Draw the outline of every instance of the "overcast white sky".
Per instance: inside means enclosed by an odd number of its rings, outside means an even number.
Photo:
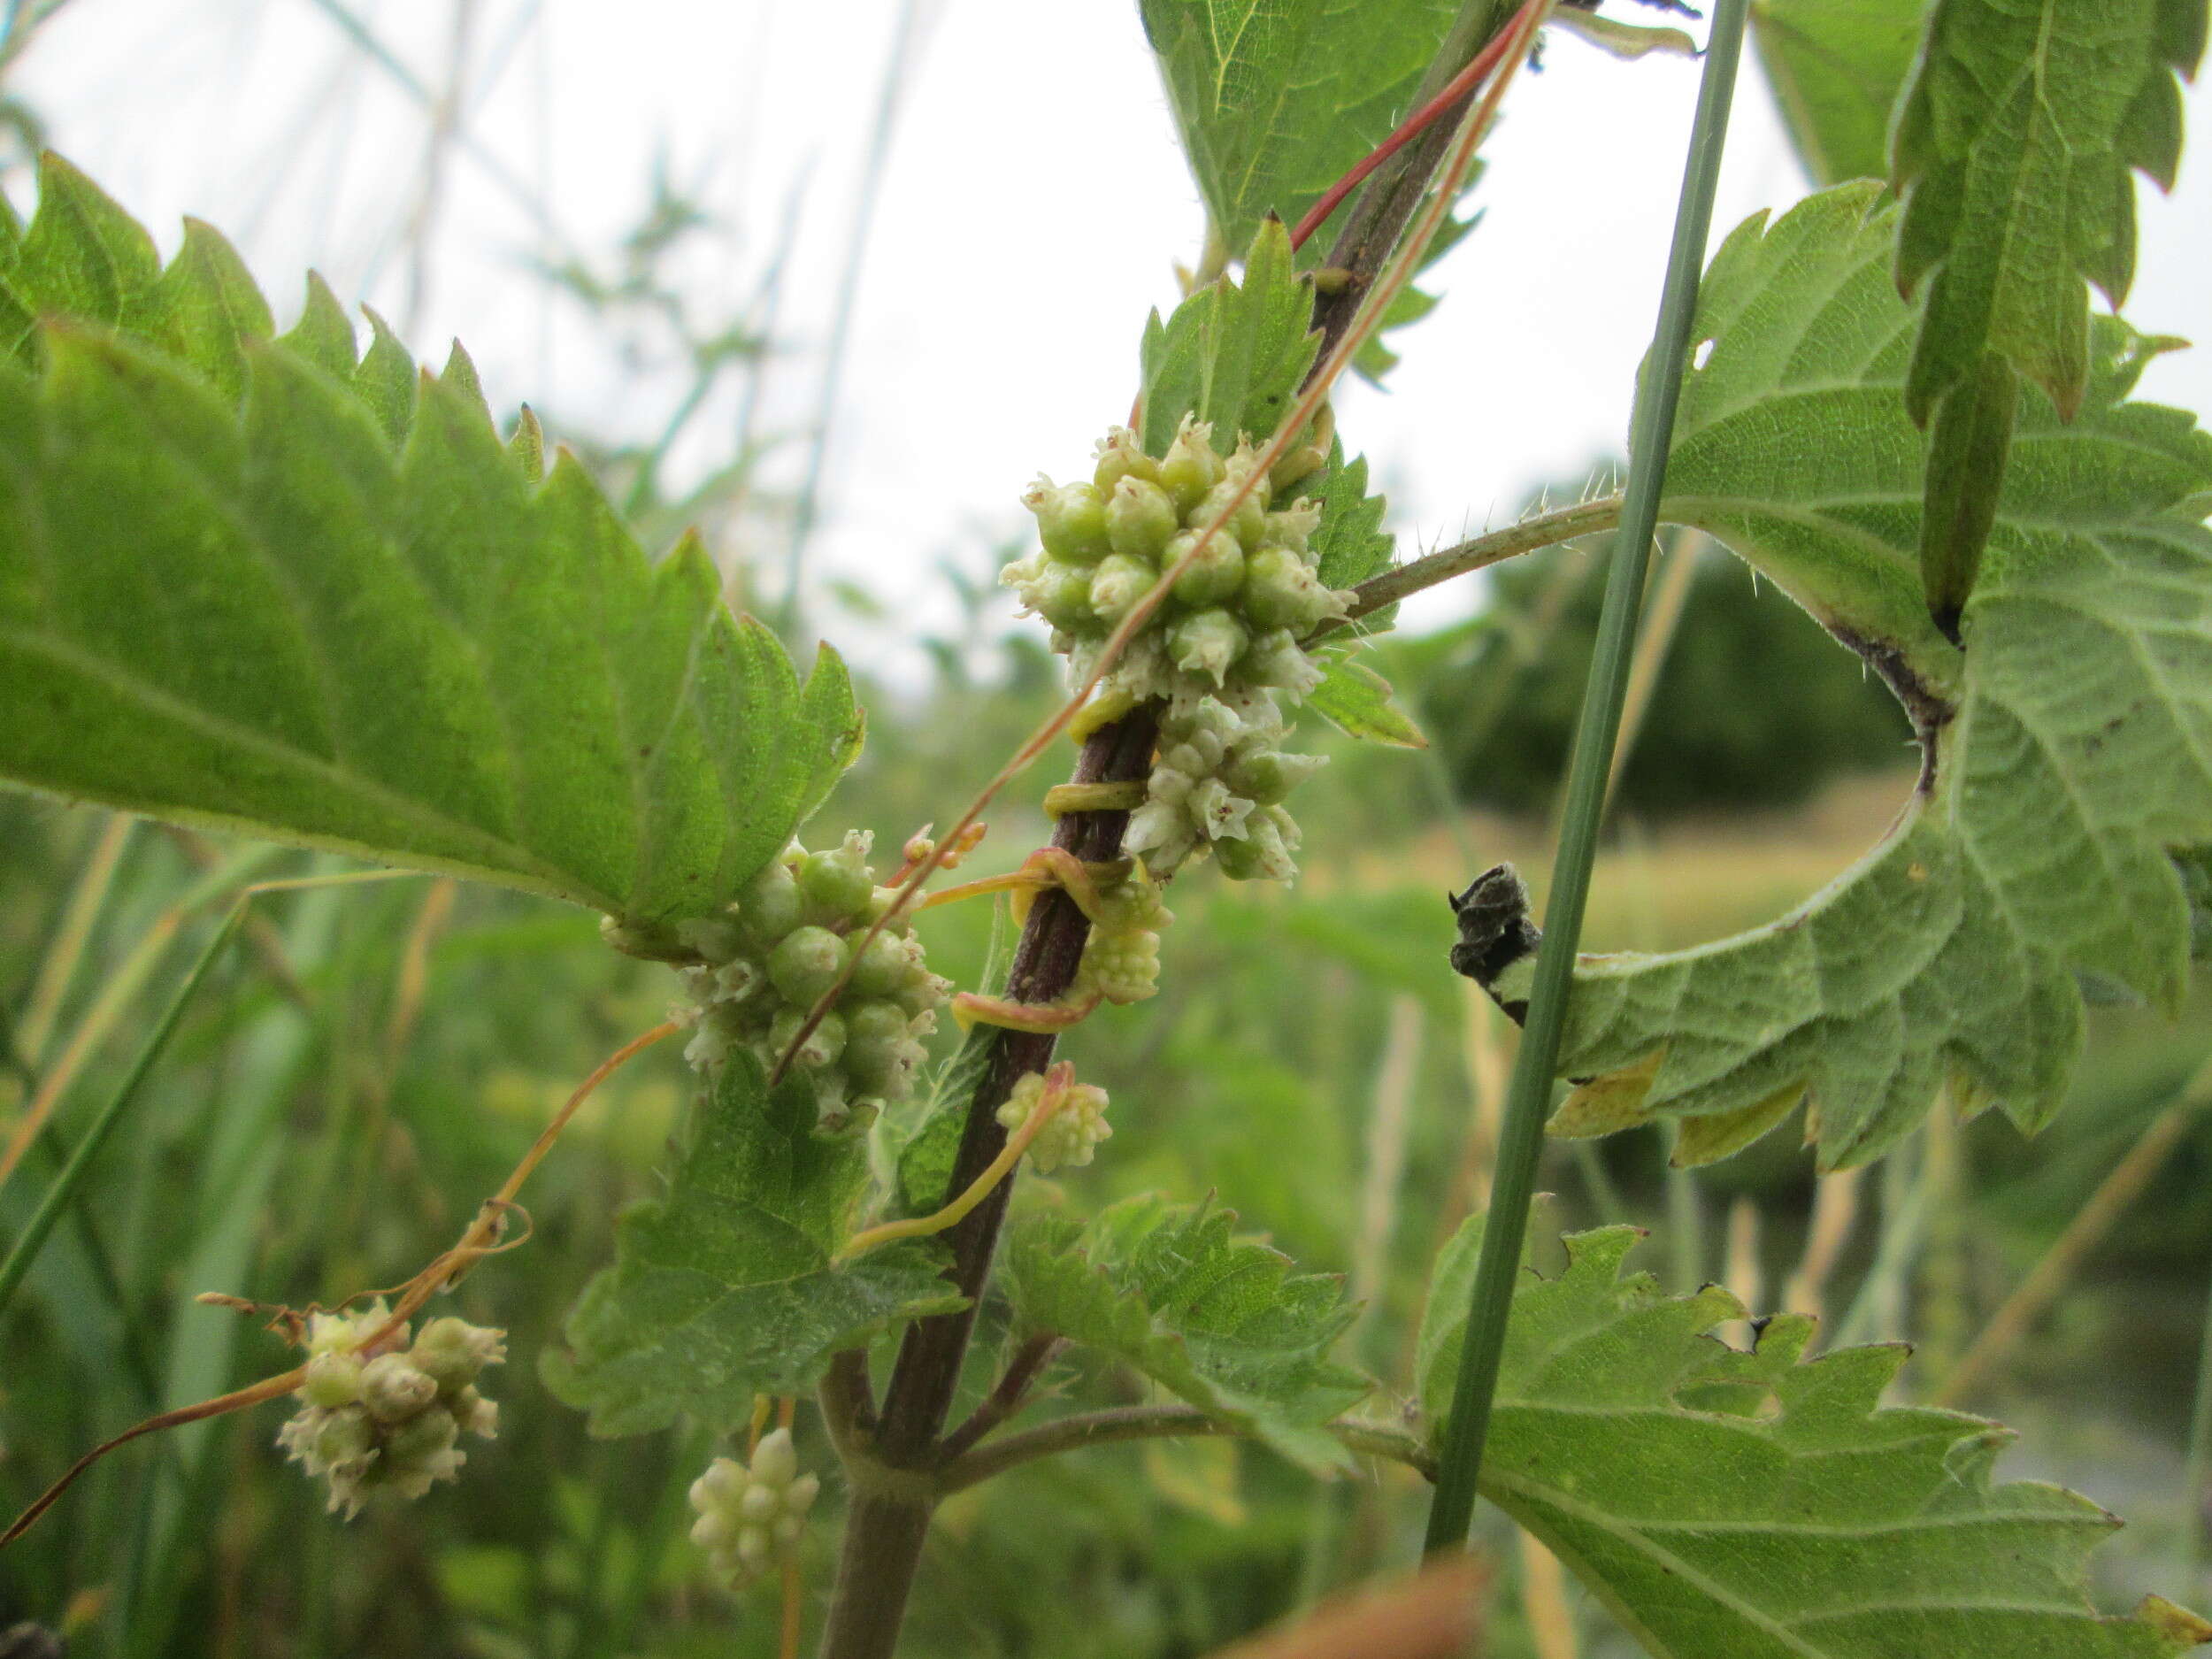
[[[984,573],[991,539],[1020,524],[1015,496],[1035,471],[1079,472],[1096,434],[1128,407],[1144,311],[1175,296],[1170,261],[1193,257],[1202,219],[1131,0],[923,0],[834,416],[818,568],[866,581],[909,618],[947,614],[940,557]],[[603,430],[656,432],[683,390],[683,378],[625,362],[578,312],[524,274],[522,262],[568,248],[601,257],[636,219],[657,158],[728,231],[685,267],[700,316],[739,315],[757,287],[790,203],[799,209],[779,326],[795,352],[765,382],[764,426],[797,431],[810,419],[870,122],[902,0],[457,0],[469,19],[466,134],[437,215],[432,280],[406,332],[418,356],[436,359],[451,334],[467,342],[496,410],[523,400]],[[1401,340],[1406,358],[1386,396],[1357,388],[1340,399],[1340,431],[1376,461],[1403,538],[1429,546],[1511,511],[1525,488],[1621,446],[1634,365],[1648,338],[1698,69],[1680,58],[1619,63],[1563,36],[1515,90],[1479,195],[1487,218],[1443,268],[1447,303]],[[12,73],[61,149],[173,245],[180,214],[197,213],[232,234],[285,317],[305,265],[400,322],[410,311],[405,232],[423,189],[424,108],[345,37],[340,11],[369,26],[425,86],[449,80],[456,0],[73,0]],[[2170,199],[2144,188],[2140,274],[2128,313],[2143,328],[2212,337],[2212,168],[2198,159]],[[1803,190],[1759,75],[1747,66],[1740,89],[1714,234]],[[2212,358],[2197,351],[2154,365],[2144,394],[2201,410],[2212,405]],[[728,453],[737,414],[721,403],[705,411],[685,459],[701,466]],[[549,204],[552,228],[534,222],[495,173]],[[2202,84],[2189,100],[2200,133],[2212,109]]]

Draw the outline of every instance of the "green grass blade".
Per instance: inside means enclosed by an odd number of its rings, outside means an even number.
[[[1468,1333],[1457,1373],[1425,1543],[1428,1552],[1462,1547],[1468,1535],[1515,1279],[1517,1272],[1614,747],[1625,698],[1637,617],[1664,478],[1679,384],[1689,350],[1697,294],[1745,20],[1746,0],[1723,0],[1714,16],[1650,363],[1649,391],[1638,405],[1630,474],[1574,749],[1560,844],[1528,1018],[1506,1106],[1487,1228],[1471,1294]]]

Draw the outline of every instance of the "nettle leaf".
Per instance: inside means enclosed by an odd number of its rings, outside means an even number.
[[[2029,391],[1980,585],[1966,611],[1963,653],[1937,634],[1919,603],[1913,560],[1924,443],[1900,405],[1912,321],[1884,271],[1887,227],[1867,185],[1813,197],[1770,227],[1755,217],[1715,257],[1698,324],[1711,356],[1686,377],[1663,517],[1707,530],[1786,589],[1890,681],[1923,733],[1930,761],[1909,808],[1879,848],[1778,923],[1687,952],[1587,959],[1577,975],[1560,1071],[1585,1083],[1555,1125],[1562,1133],[1602,1133],[1663,1114],[1682,1121],[1686,1163],[1719,1156],[1772,1127],[1810,1093],[1809,1134],[1831,1168],[1869,1160],[1909,1132],[1942,1084],[1969,1110],[1997,1104],[2029,1130],[2056,1111],[2083,1036],[2082,979],[2177,1010],[2188,979],[2189,914],[2170,852],[2212,840],[2212,541],[2195,500],[2212,482],[2212,442],[2185,412],[2123,401],[2156,342],[2108,319],[2085,403],[2071,424]]]
[[[1004,1255],[1005,1285],[1024,1328],[1056,1333],[1111,1356],[1202,1410],[1311,1467],[1332,1467],[1347,1461],[1340,1444],[1320,1427],[1365,1394],[1372,1385],[1356,1371],[1329,1360],[1329,1349],[1356,1317],[1337,1276],[1298,1273],[1287,1257],[1262,1243],[1234,1238],[1235,1215],[1210,1206],[1172,1206],[1157,1195],[1143,1195],[1111,1206],[1086,1225],[1054,1214],[1030,1214],[1016,1222]]]
[[[1751,35],[1794,147],[1815,183],[1824,186],[1860,178],[1884,179],[1889,175],[1887,134],[1891,114],[1914,61],[1931,0],[1754,0],[1749,17]]]
[[[1294,403],[1318,349],[1318,334],[1311,328],[1312,279],[1297,271],[1281,224],[1270,219],[1252,242],[1240,284],[1227,273],[1189,296],[1164,323],[1156,311],[1148,319],[1142,338],[1138,438],[1149,454],[1164,455],[1186,414],[1210,423],[1225,449],[1238,432],[1269,438]],[[1333,440],[1326,465],[1292,491],[1322,505],[1323,521],[1311,540],[1320,557],[1317,576],[1331,588],[1348,588],[1390,566],[1393,539],[1379,528],[1386,503],[1367,493],[1368,470],[1364,457],[1348,459],[1340,443]],[[1377,631],[1387,619],[1368,618],[1363,630]]]
[[[923,1246],[893,1245],[833,1266],[870,1175],[864,1139],[818,1137],[812,1091],[797,1080],[768,1091],[757,1064],[741,1051],[732,1054],[716,1089],[700,1099],[690,1145],[680,1157],[667,1198],[639,1204],[619,1221],[618,1261],[588,1285],[565,1327],[570,1352],[546,1351],[541,1366],[548,1386],[568,1404],[590,1411],[593,1433],[609,1436],[650,1432],[688,1414],[726,1426],[749,1418],[756,1394],[795,1395],[812,1389],[831,1356],[916,1318],[955,1310],[964,1303],[940,1275],[939,1253]]]
[[[0,777],[141,813],[497,881],[649,924],[700,914],[726,901],[785,843],[856,754],[861,722],[843,666],[826,650],[803,684],[768,630],[727,613],[715,570],[695,541],[652,565],[574,460],[564,452],[541,483],[535,439],[503,449],[458,347],[442,376],[419,373],[380,321],[363,357],[341,308],[318,281],[297,327],[274,341],[267,306],[226,242],[197,224],[165,271],[144,232],[65,162],[47,159],[37,215],[22,235],[0,238]]]
[[[1269,213],[1294,223],[1348,169],[1383,140],[1410,110],[1412,95],[1459,9],[1453,0],[1141,0],[1141,12],[1210,223],[1230,247],[1240,247]]]
[[[1894,142],[1894,180],[1905,201],[1896,250],[1896,279],[1907,294],[1931,280],[1906,392],[1916,419],[1925,422],[1937,399],[1971,372],[1985,352],[1999,352],[2070,415],[2088,388],[2088,279],[2118,304],[2131,284],[2136,247],[2131,169],[2139,169],[2170,189],[2182,142],[2182,102],[2176,74],[2192,75],[2205,45],[2205,0],[1935,0],[1927,41],[1901,106]]]
[[[1480,1482],[1481,1490],[1554,1551],[1655,1659],[2160,1659],[2212,1640],[2212,1625],[2154,1595],[2125,1617],[2100,1617],[2086,1593],[2087,1555],[2118,1523],[2090,1500],[2044,1483],[1992,1484],[1993,1463],[2013,1436],[2000,1425],[1954,1412],[1878,1403],[1909,1353],[1901,1344],[1848,1349],[1807,1361],[1812,1320],[1786,1314],[1766,1322],[1751,1353],[1724,1346],[1711,1333],[1744,1311],[1723,1288],[1667,1297],[1648,1275],[1622,1271],[1639,1231],[1616,1227],[1567,1237],[1568,1264],[1557,1279],[1525,1276],[1516,1293]],[[1481,1228],[1479,1217],[1444,1252],[1418,1346],[1419,1382],[1430,1440],[1440,1443]]]
[[[1384,677],[1358,661],[1339,656],[1327,659],[1322,681],[1306,696],[1309,706],[1349,736],[1396,748],[1425,749],[1428,741],[1413,718],[1395,700],[1392,687]]]

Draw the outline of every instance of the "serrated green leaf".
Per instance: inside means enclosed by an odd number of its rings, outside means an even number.
[[[1766,1322],[1752,1353],[1729,1348],[1711,1333],[1743,1310],[1719,1286],[1675,1297],[1622,1265],[1640,1233],[1620,1226],[1568,1237],[1568,1266],[1555,1279],[1525,1276],[1516,1291],[1480,1488],[1555,1553],[1657,1659],[2162,1659],[2212,1639],[2212,1625],[2154,1596],[2124,1618],[2099,1616],[2085,1592],[2087,1555],[2117,1523],[2089,1500],[2043,1483],[1992,1484],[1992,1467],[2010,1432],[1982,1419],[1925,1408],[1883,1408],[1879,1398],[1907,1356],[1902,1346],[1854,1348],[1806,1361],[1810,1320],[1786,1315]],[[1439,1439],[1465,1320],[1466,1287],[1481,1234],[1478,1217],[1445,1250],[1418,1343],[1418,1380],[1432,1444]]]
[[[1356,660],[1337,656],[1326,661],[1322,681],[1306,696],[1309,706],[1353,738],[1402,748],[1426,749],[1428,741],[1413,718],[1396,701],[1389,682],[1381,675]]]
[[[1700,313],[1710,358],[1686,377],[1663,516],[1707,530],[1782,586],[1890,680],[1932,743],[1932,767],[1890,838],[1822,893],[1773,925],[1686,953],[1594,959],[1578,972],[1560,1067],[1609,1091],[1608,1123],[1709,1116],[1739,1126],[1777,1120],[1776,1101],[1811,1093],[1811,1132],[1831,1167],[1865,1161],[1910,1130],[1941,1083],[2033,1129],[2057,1110],[2082,1037],[2081,975],[2172,1010],[2186,987],[2189,919],[2170,850],[2212,840],[2212,538],[2190,503],[2212,483],[2212,440],[2179,411],[2124,401],[2155,342],[2108,319],[2085,404],[2070,425],[2036,391],[2024,392],[2014,457],[1959,652],[1937,634],[1920,604],[1914,560],[1925,443],[1900,405],[1912,319],[1885,277],[1885,216],[1868,216],[1874,187],[1850,186],[1810,199],[1770,228],[1755,218],[1716,255]]]
[[[1226,273],[1187,297],[1164,323],[1153,312],[1143,334],[1138,435],[1148,453],[1164,455],[1186,414],[1212,424],[1217,443],[1225,449],[1239,433],[1265,440],[1291,407],[1314,360],[1319,336],[1311,328],[1312,280],[1296,271],[1282,226],[1270,220],[1254,239],[1240,283]],[[1321,472],[1300,482],[1292,493],[1315,500],[1323,509],[1322,523],[1311,538],[1321,581],[1333,588],[1351,587],[1390,565],[1393,542],[1379,528],[1386,503],[1368,495],[1365,457],[1347,458],[1340,442],[1332,441],[1328,463]]]
[[[1270,220],[1255,234],[1240,283],[1225,273],[1187,296],[1164,324],[1156,311],[1148,320],[1141,346],[1141,381],[1139,437],[1148,453],[1164,454],[1187,413],[1213,425],[1225,449],[1240,432],[1263,440],[1271,435],[1293,403],[1317,353],[1318,342],[1311,326],[1311,280],[1297,273],[1281,222]]]
[[[1887,134],[1892,111],[1911,68],[1931,0],[1753,0],[1748,23],[1759,58],[1798,155],[1816,185],[1826,186],[1855,179],[1883,179],[1888,176]]]
[[[1112,1356],[1191,1404],[1311,1467],[1332,1467],[1346,1461],[1340,1445],[1320,1427],[1369,1391],[1367,1379],[1328,1358],[1329,1349],[1355,1317],[1335,1276],[1301,1274],[1279,1251],[1234,1237],[1235,1215],[1210,1206],[1173,1206],[1155,1194],[1116,1203],[1084,1226],[1056,1214],[1031,1214],[1014,1224],[1004,1256],[1005,1284],[1024,1327],[1055,1333]]]
[[[1141,12],[1210,220],[1231,247],[1241,246],[1269,212],[1293,223],[1409,112],[1411,96],[1459,10],[1453,0],[1141,0]]]
[[[650,1432],[688,1414],[724,1425],[749,1417],[756,1394],[794,1395],[811,1389],[831,1356],[911,1319],[956,1310],[963,1302],[941,1276],[936,1253],[923,1246],[890,1246],[833,1267],[869,1176],[864,1141],[818,1137],[812,1090],[796,1080],[770,1092],[750,1056],[733,1053],[713,1092],[701,1100],[691,1143],[676,1166],[668,1198],[639,1204],[620,1220],[617,1263],[594,1278],[567,1322],[568,1353],[547,1351],[542,1366],[549,1386],[567,1403],[590,1412],[592,1432],[610,1436]]]
[[[803,685],[772,634],[726,611],[717,575],[695,543],[652,567],[573,460],[564,457],[541,488],[503,449],[464,355],[439,378],[419,373],[382,323],[357,365],[350,325],[319,283],[293,333],[273,344],[267,307],[221,238],[196,224],[165,273],[142,230],[65,163],[48,161],[38,212],[21,241],[0,248],[0,293],[42,326],[12,341],[14,363],[0,367],[0,777],[147,814],[495,880],[649,924],[703,913],[726,901],[784,844],[856,752],[860,721],[842,665],[826,653]]]
[[[2177,74],[2193,74],[2204,46],[2205,0],[1935,0],[1925,45],[1901,104],[1893,145],[1893,178],[1905,206],[1897,227],[1896,278],[1908,296],[1930,280],[1905,393],[1915,419],[1925,423],[1939,397],[1994,350],[2070,415],[2085,391],[2089,369],[2087,279],[2120,303],[2131,282],[2135,241],[2132,168],[2170,188],[2181,143],[2182,111]]]

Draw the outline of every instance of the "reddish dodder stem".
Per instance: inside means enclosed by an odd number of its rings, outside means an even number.
[[[941,1455],[938,1442],[958,1387],[962,1366],[1013,1182],[1010,1179],[942,1237],[953,1257],[949,1276],[970,1302],[963,1311],[915,1322],[907,1328],[871,1441],[873,1456],[890,1470],[926,1471]],[[857,1480],[848,1516],[834,1595],[820,1651],[825,1659],[890,1659],[926,1532],[931,1505],[918,1480],[910,1485],[877,1479]],[[1007,1135],[995,1115],[1020,1077],[1049,1067],[1056,1038],[1051,1033],[1002,1031],[985,1076],[970,1103],[946,1198],[962,1194],[1000,1153]],[[1008,998],[1045,1003],[1064,995],[1073,981],[1091,926],[1078,904],[1056,887],[1040,894],[1023,930],[1008,977]],[[1075,782],[1131,780],[1148,775],[1156,737],[1156,717],[1147,709],[1105,727],[1087,741],[1072,776]],[[1116,810],[1070,814],[1057,825],[1051,844],[1089,864],[1118,858],[1129,814]]]
[[[1443,117],[1451,112],[1476,90],[1502,61],[1513,36],[1509,31],[1500,33],[1430,101],[1413,112],[1386,139],[1343,175],[1306,213],[1290,233],[1290,246],[1296,250],[1323,225],[1350,194],[1387,160]]]

